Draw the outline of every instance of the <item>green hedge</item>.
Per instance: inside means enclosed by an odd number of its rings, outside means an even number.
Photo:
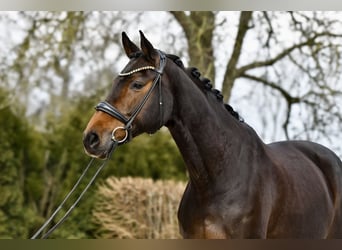
[[[0,150],[1,154],[0,161],[0,238],[29,238],[53,211],[71,188],[90,159],[84,152],[82,142],[82,133],[89,119],[94,111],[93,107],[99,99],[95,96],[80,99],[70,104],[72,108],[57,119],[50,119],[45,132],[39,132],[29,125],[25,118],[15,115],[8,106],[1,105],[0,114],[0,121],[1,125],[0,134]],[[99,177],[96,184],[110,176],[133,176],[148,177],[154,179],[169,179],[184,180],[186,177],[184,164],[172,139],[167,131],[163,129],[153,136],[143,135],[117,149],[109,163]],[[65,223],[53,233],[52,238],[94,238],[98,226],[92,222],[92,211],[94,207],[96,187],[92,187]],[[81,187],[85,186],[90,177],[87,177]]]

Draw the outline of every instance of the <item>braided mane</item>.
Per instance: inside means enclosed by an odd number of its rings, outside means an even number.
[[[179,57],[175,55],[169,54],[166,56],[170,59],[181,68],[182,68],[186,73],[199,88],[204,92],[209,92],[214,95],[215,95],[218,101],[223,103],[223,96],[221,92],[217,89],[213,89],[212,86],[210,79],[203,77],[201,77],[201,74],[197,68],[193,67],[185,68],[184,65]],[[243,118],[228,104],[224,103],[224,106],[229,113],[235,118],[241,122],[243,122]]]

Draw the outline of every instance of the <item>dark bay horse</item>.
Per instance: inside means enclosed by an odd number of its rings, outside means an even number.
[[[93,157],[106,158],[112,142],[124,143],[144,132],[153,133],[165,125],[169,129],[185,161],[189,174],[189,181],[180,205],[178,215],[181,233],[184,238],[342,238],[342,209],[341,205],[342,185],[342,162],[332,151],[320,145],[306,141],[288,141],[264,144],[253,129],[240,119],[237,113],[229,106],[222,102],[222,96],[218,91],[212,90],[209,80],[201,77],[196,69],[186,69],[178,57],[165,54],[154,48],[141,31],[141,50],[123,33],[122,38],[124,49],[130,61],[114,81],[111,91],[106,100],[98,104],[95,112],[84,132],[84,146],[87,153]]]

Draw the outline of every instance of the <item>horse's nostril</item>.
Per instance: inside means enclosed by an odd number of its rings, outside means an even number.
[[[94,132],[91,132],[87,134],[84,140],[84,144],[90,148],[95,149],[100,144],[100,140],[98,134]]]

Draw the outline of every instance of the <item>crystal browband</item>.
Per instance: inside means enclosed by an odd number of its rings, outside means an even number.
[[[155,67],[153,66],[143,66],[145,67],[141,67],[130,71],[126,73],[119,73],[119,76],[128,76],[140,71],[147,70],[155,70]]]

